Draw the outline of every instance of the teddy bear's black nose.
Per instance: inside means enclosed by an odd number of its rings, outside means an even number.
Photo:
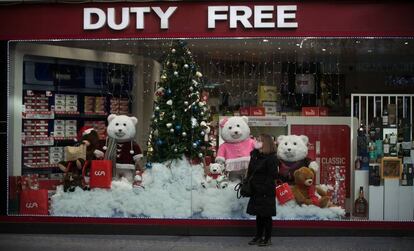
[[[286,149],[290,152],[291,150],[291,148]]]
[[[120,129],[117,131],[122,132],[122,129]]]
[[[236,134],[238,134],[237,130],[235,133]]]

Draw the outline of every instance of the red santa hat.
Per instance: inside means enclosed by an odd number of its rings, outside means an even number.
[[[92,133],[90,132],[94,130],[94,128],[90,126],[83,126],[79,131],[76,139],[74,140],[76,141],[80,141],[83,136]]]

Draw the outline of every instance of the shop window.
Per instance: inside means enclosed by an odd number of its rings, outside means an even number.
[[[293,197],[286,196],[288,186],[279,187],[275,219],[328,220],[414,220],[413,165],[414,161],[413,128],[414,65],[413,42],[409,39],[282,38],[245,39],[128,40],[98,41],[12,42],[10,72],[8,172],[9,176],[8,215],[41,214],[56,216],[232,219],[251,219],[246,210],[248,198],[238,198],[234,188],[238,181],[231,174],[232,158],[248,160],[250,151],[243,148],[235,151],[247,151],[243,156],[221,155],[218,147],[227,141],[220,137],[227,120],[234,117],[240,119],[229,127],[241,127],[240,133],[251,132],[241,138],[253,140],[263,133],[271,135],[277,142],[280,135],[303,135],[307,137],[279,139],[279,144],[284,143],[308,149],[301,158],[317,163],[315,182],[328,192],[329,203],[299,206]],[[85,139],[93,146],[85,149],[79,147]],[[280,162],[294,162],[288,157],[279,155]],[[390,205],[400,205],[396,212]],[[225,158],[222,167],[216,163]],[[209,175],[211,171],[223,173]]]

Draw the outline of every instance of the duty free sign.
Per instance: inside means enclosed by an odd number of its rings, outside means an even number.
[[[295,22],[297,5],[280,5],[276,6],[270,5],[255,5],[254,7],[244,6],[208,6],[207,10],[208,26],[209,29],[216,29],[216,22],[225,22],[228,27],[232,29],[242,27],[247,29],[258,28],[297,28],[299,23]],[[175,6],[171,6],[164,10],[159,7],[133,7],[111,8],[84,8],[83,13],[83,30],[97,30],[106,26],[113,30],[123,30],[127,28],[131,25],[131,19],[135,19],[135,29],[140,30],[145,29],[145,15],[152,15],[159,19],[160,29],[169,29],[169,21],[179,7]],[[119,18],[115,13],[121,13]]]
[[[30,4],[1,6],[0,11],[0,39],[4,40],[29,39],[112,39],[135,38],[198,38],[205,37],[209,38],[218,37],[321,37],[344,36],[348,37],[359,36],[380,37],[393,36],[414,36],[414,2],[386,1],[336,1],[296,1],[264,1],[233,1],[213,2],[209,1],[149,2],[107,2],[76,4]]]

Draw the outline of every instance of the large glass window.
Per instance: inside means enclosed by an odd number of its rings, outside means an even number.
[[[278,144],[292,144],[292,155],[282,153],[282,147],[278,146],[279,171],[278,186],[288,181],[288,185],[277,187],[277,219],[358,220],[414,220],[413,164],[414,160],[413,128],[414,64],[414,42],[410,39],[326,38],[238,38],[234,39],[91,40],[10,42],[9,80],[8,163],[9,184],[8,215],[32,215],[110,217],[245,219],[252,217],[246,213],[248,198],[237,198],[236,185],[245,173],[252,144],[240,144],[249,140],[253,141],[263,133],[271,135]],[[314,179],[320,194],[313,192],[314,187],[295,183],[293,173],[299,166],[318,166]],[[289,187],[298,186],[308,199],[304,205],[289,191]],[[240,127],[238,139],[221,136],[232,133],[230,127]],[[309,203],[312,198],[320,202],[322,197],[329,197],[329,202]],[[224,144],[230,144],[224,154]],[[296,138],[290,135],[305,135]]]

